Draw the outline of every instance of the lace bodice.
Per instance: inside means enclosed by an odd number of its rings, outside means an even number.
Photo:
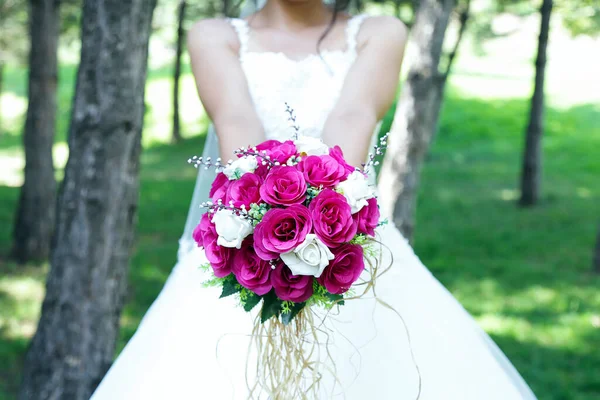
[[[240,61],[248,83],[250,93],[259,117],[263,124],[268,139],[289,139],[292,133],[286,110],[286,102],[295,112],[301,135],[319,137],[328,116],[340,95],[341,89],[348,71],[356,57],[356,38],[365,14],[351,18],[347,23],[346,32],[346,48],[342,50],[323,50],[320,55],[314,54],[300,60],[294,60],[280,52],[259,52],[249,51],[250,27],[244,19],[230,19],[231,23],[237,32],[240,43]]]

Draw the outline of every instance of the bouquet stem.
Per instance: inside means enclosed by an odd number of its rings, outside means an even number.
[[[320,358],[320,351],[318,335],[318,330],[314,322],[314,316],[309,307],[305,307],[288,325],[284,325],[278,317],[273,317],[262,324],[259,316],[255,321],[252,336],[252,343],[257,349],[256,372],[256,380],[252,386],[247,382],[250,393],[249,399],[255,399],[256,393],[268,393],[270,400],[309,399],[317,398],[322,375],[319,370]]]

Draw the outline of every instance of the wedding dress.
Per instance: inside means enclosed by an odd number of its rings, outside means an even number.
[[[379,228],[379,235],[392,253],[384,252],[384,264],[393,263],[390,270],[378,279],[377,296],[398,311],[402,318],[370,297],[347,302],[330,321],[330,349],[336,368],[337,382],[325,373],[319,399],[357,399],[488,400],[535,399],[535,396],[506,357],[463,308],[423,265],[399,231],[391,224]],[[246,357],[253,357],[248,346],[255,313],[247,313],[237,306],[232,296],[220,300],[218,288],[205,288],[201,285],[205,278],[199,266],[206,262],[203,252],[193,242],[191,233],[201,214],[198,204],[208,198],[208,191],[214,172],[200,171],[188,224],[180,243],[178,262],[161,293],[147,313],[134,336],[117,359],[93,395],[92,400],[144,399],[246,399],[248,395],[246,379]],[[348,21],[346,49],[326,51],[300,60],[292,60],[282,53],[253,51],[252,34],[247,23],[239,18],[231,20],[241,43],[240,58],[254,103],[269,139],[289,139],[291,133],[284,104],[288,103],[295,110],[302,135],[318,136],[340,93],[346,73],[356,57],[356,36],[365,17],[357,16]],[[205,154],[216,151],[216,136],[212,130],[207,140]]]

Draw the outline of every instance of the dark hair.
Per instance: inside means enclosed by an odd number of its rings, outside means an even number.
[[[320,47],[323,41],[331,31],[334,26],[338,16],[341,11],[345,11],[350,5],[350,0],[334,0],[332,19],[324,32],[319,39],[317,45],[317,51],[320,55]]]

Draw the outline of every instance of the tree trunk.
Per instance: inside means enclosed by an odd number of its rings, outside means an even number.
[[[450,74],[462,40],[467,27],[467,23],[470,17],[470,6],[471,0],[465,0],[456,6],[459,27],[456,39],[452,48],[444,58],[445,65],[444,72],[440,74],[434,91],[431,122],[433,125],[431,129],[432,135],[430,142],[433,140],[438,129],[441,110],[447,81]],[[413,210],[413,220],[414,218],[414,208]]]
[[[520,205],[525,206],[530,206],[534,205],[538,202],[540,194],[542,167],[542,144],[544,109],[544,89],[546,58],[546,53],[550,24],[550,20],[553,4],[553,0],[544,0],[540,9],[541,19],[541,26],[538,43],[537,55],[535,63],[536,72],[534,92],[531,100],[531,104],[528,128],[527,127],[525,146],[523,158],[521,178],[521,192]]]
[[[416,52],[400,97],[388,143],[388,147],[382,167],[379,186],[382,202],[382,208],[406,237],[411,239],[414,229],[414,217],[420,168],[434,134],[442,101],[446,77],[438,72],[444,38],[451,13],[455,4],[454,0],[421,0],[411,33]]]
[[[30,0],[30,32],[31,44],[29,60],[29,102],[23,138],[26,164],[23,184],[16,214],[13,235],[13,256],[18,262],[39,261],[47,259],[54,227],[56,186],[54,174],[52,150],[55,133],[57,101],[57,83],[58,65],[57,58],[59,27],[59,0]]]
[[[600,229],[599,227],[598,234],[596,244],[594,252],[593,263],[593,271],[596,273],[600,274]]]
[[[133,242],[139,189],[139,162],[144,109],[144,96],[147,67],[148,46],[152,15],[157,0],[84,0],[82,23],[82,49],[69,134],[69,157],[58,201],[56,230],[51,253],[51,267],[47,278],[46,295],[38,328],[26,356],[19,399],[36,399],[87,400],[111,364],[119,331],[119,319],[125,296],[127,271]]]
[[[187,4],[186,0],[180,0],[178,7],[178,26],[177,33],[176,56],[173,80],[174,84],[173,95],[173,116],[172,139],[173,142],[180,142],[182,138],[180,128],[180,111],[179,107],[180,87],[181,65],[181,61],[183,50],[183,44],[185,32],[184,31],[184,23]]]
[[[230,0],[222,0],[222,12],[225,17],[229,17],[230,16],[231,8],[231,4]]]

